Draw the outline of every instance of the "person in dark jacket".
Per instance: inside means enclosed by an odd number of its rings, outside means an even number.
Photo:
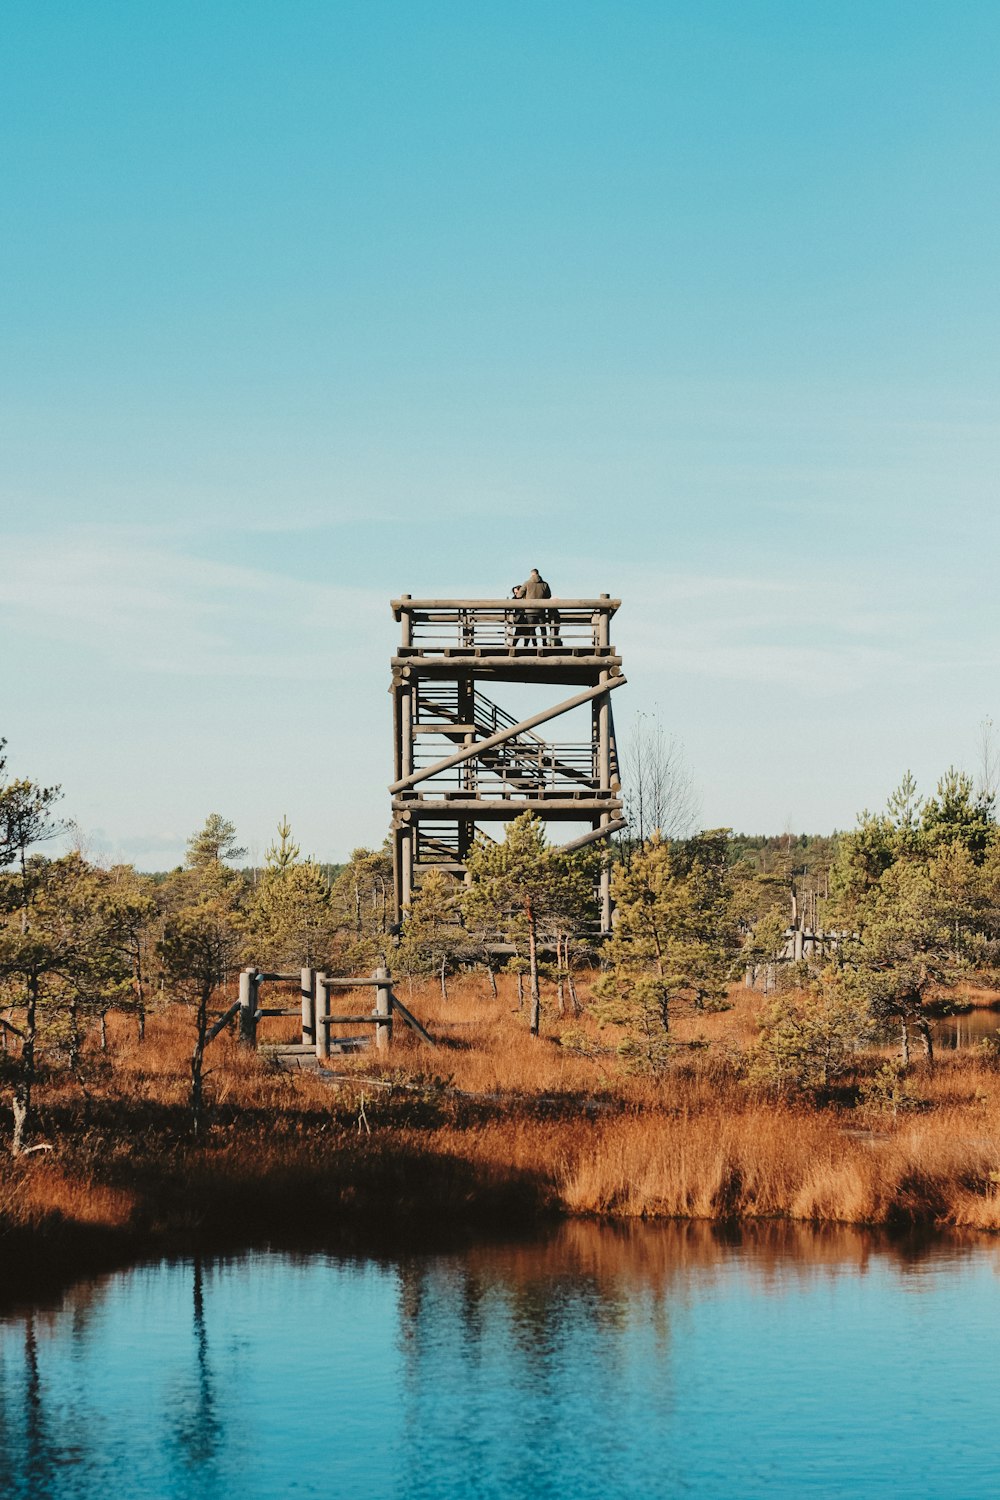
[[[559,634],[560,620],[558,611],[554,610],[538,611],[525,615],[525,619],[540,627],[539,631],[542,645],[548,640],[554,646],[562,645]],[[547,581],[542,578],[537,568],[534,568],[525,583],[519,587],[523,590],[521,597],[534,600],[547,599],[552,597],[551,589]]]

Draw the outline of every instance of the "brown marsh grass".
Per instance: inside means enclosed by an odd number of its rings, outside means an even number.
[[[952,1053],[911,1071],[912,1108],[893,1116],[859,1106],[856,1085],[880,1063],[881,1056],[859,1057],[856,1077],[825,1100],[782,1098],[747,1086],[738,1059],[753,1040],[762,997],[734,988],[731,1010],[679,1018],[677,1061],[663,1077],[632,1076],[622,1068],[613,1031],[600,1029],[587,1012],[590,981],[578,983],[584,1014],[558,1016],[550,999],[542,1038],[532,1039],[511,978],[503,977],[495,1000],[481,975],[452,980],[446,1002],[434,983],[415,985],[411,1005],[439,1041],[432,1051],[401,1026],[390,1053],[334,1056],[327,1076],[282,1072],[224,1035],[209,1049],[210,1124],[200,1140],[190,1139],[187,1110],[192,1021],[184,1009],[169,1006],[151,1017],[141,1045],[125,1017],[111,1017],[107,1055],[93,1043],[79,1078],[56,1068],[40,1084],[38,1143],[50,1148],[0,1166],[0,1225],[9,1254],[29,1243],[67,1246],[179,1247],[197,1238],[229,1243],[311,1237],[388,1244],[480,1231],[516,1233],[546,1215],[597,1216],[625,1223],[644,1219],[953,1226],[1000,1231],[1000,1073],[974,1053]],[[293,1036],[295,1021],[263,1022],[261,1040]]]

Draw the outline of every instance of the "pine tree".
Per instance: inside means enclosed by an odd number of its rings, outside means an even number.
[[[300,847],[292,838],[292,831],[287,819],[287,815],[283,815],[277,829],[278,842],[269,846],[264,857],[268,868],[281,871],[295,865],[300,860]]]
[[[59,787],[44,787],[25,779],[6,781],[5,741],[0,740],[0,977],[23,1012],[23,1027],[19,1029],[21,1048],[16,1071],[12,1102],[14,1118],[13,1152],[18,1155],[31,1125],[33,1087],[36,1074],[36,1049],[39,1002],[43,999],[44,979],[59,958],[51,943],[33,931],[33,911],[47,862],[29,857],[30,849],[60,830],[51,810],[61,794]]]
[[[458,906],[459,890],[455,882],[440,871],[432,869],[426,873],[405,917],[402,938],[397,953],[397,962],[402,971],[411,975],[439,973],[443,1000],[447,998],[446,973],[449,961],[458,955],[465,942],[462,929],[458,923]]]
[[[951,768],[940,780],[934,797],[921,802],[909,772],[881,815],[862,813],[856,830],[842,837],[832,875],[834,920],[855,934],[838,948],[831,963],[843,986],[865,1001],[873,1018],[884,1026],[897,1026],[904,1063],[908,1062],[911,1031],[920,1037],[929,1061],[934,1061],[930,1011],[947,1003],[944,996],[982,951],[996,925],[995,876],[1000,860],[992,794],[975,792],[972,778]]]
[[[280,969],[289,965],[314,967],[329,961],[334,945],[335,922],[328,881],[314,860],[301,860],[299,847],[292,838],[286,818],[278,826],[278,842],[267,850],[265,870],[252,895],[248,910],[247,957],[252,961]]]
[[[234,848],[234,830],[214,815],[189,844],[189,868],[175,872],[161,890],[166,913],[158,948],[165,974],[177,998],[193,1007],[196,1040],[192,1052],[190,1102],[193,1132],[199,1134],[203,1114],[204,1057],[210,1018],[209,1006],[214,992],[237,966],[246,938],[246,918],[242,909],[243,883],[240,875],[222,862],[243,852]]]
[[[471,887],[463,905],[476,921],[490,920],[512,941],[522,933],[527,945],[530,985],[530,1030],[533,1035],[539,1035],[541,1006],[538,957],[538,940],[551,914],[557,867],[547,846],[542,825],[531,813],[524,813],[507,825],[503,842],[479,839],[471,852],[467,864]]]
[[[655,836],[633,853],[628,867],[620,866],[613,874],[612,889],[616,905],[616,929],[608,946],[609,970],[598,983],[598,1017],[623,1027],[626,1034],[624,1053],[645,1066],[662,1067],[669,1060],[671,1013],[683,1001],[698,1009],[722,1002],[740,950],[738,930],[730,904],[732,884],[728,856],[728,830],[714,830],[674,844]]]
[[[216,813],[211,813],[203,826],[187,843],[187,863],[190,868],[195,869],[241,858],[247,854],[247,848],[237,845],[235,824]]]
[[[346,973],[368,970],[383,959],[390,941],[393,875],[391,854],[384,846],[381,850],[357,849],[353,851],[349,862],[336,878],[331,893],[331,902],[337,934],[338,962]]]

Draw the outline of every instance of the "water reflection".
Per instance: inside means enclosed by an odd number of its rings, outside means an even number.
[[[168,1395],[167,1408],[170,1429],[166,1450],[172,1465],[198,1479],[197,1494],[209,1496],[222,1492],[216,1486],[216,1463],[223,1434],[223,1426],[210,1359],[205,1317],[205,1276],[202,1258],[197,1256],[191,1264],[192,1298],[193,1363],[190,1374],[177,1383]]]
[[[961,1050],[975,1046],[984,1039],[997,1040],[1000,1035],[1000,1010],[979,1007],[962,1014],[939,1018],[931,1025],[935,1043],[942,1050]]]
[[[847,1226],[821,1230],[779,1223],[724,1230],[704,1223],[617,1226],[573,1221],[544,1243],[476,1247],[459,1256],[414,1261],[401,1268],[400,1333],[404,1361],[405,1493],[435,1496],[441,1453],[447,1451],[456,1494],[484,1493],[483,1474],[501,1475],[499,1493],[532,1496],[560,1493],[567,1483],[566,1445],[589,1444],[599,1469],[577,1466],[572,1477],[576,1494],[599,1493],[598,1475],[630,1473],[628,1493],[647,1493],[665,1485],[684,1489],[693,1444],[688,1417],[700,1410],[709,1431],[728,1420],[715,1404],[726,1383],[709,1381],[699,1390],[691,1356],[694,1325],[714,1303],[731,1307],[717,1331],[720,1359],[738,1357],[773,1402],[791,1371],[806,1384],[810,1362],[821,1363],[823,1335],[815,1321],[804,1315],[785,1369],[767,1370],[767,1354],[734,1324],[743,1317],[744,1298],[810,1301],[817,1288],[877,1276],[928,1296],[935,1285],[925,1271],[984,1258],[995,1272],[1000,1249],[976,1239],[944,1241],[927,1236],[896,1240]],[[701,1485],[708,1484],[714,1450],[710,1443],[697,1465]],[[750,1386],[738,1382],[731,1399],[746,1404]],[[771,1475],[772,1492],[786,1494],[779,1476]],[[519,1403],[504,1399],[510,1389],[524,1393]],[[781,1418],[780,1406],[765,1413],[768,1423]],[[802,1367],[802,1355],[816,1340],[815,1353]],[[724,1475],[716,1474],[720,1494],[726,1492]]]
[[[76,1286],[49,1310],[33,1309],[0,1324],[0,1492],[6,1497],[195,1497],[304,1495],[450,1497],[665,1494],[802,1496],[846,1493],[986,1496],[996,1490],[995,1463],[981,1440],[1000,1414],[990,1331],[1000,1310],[1000,1245],[975,1238],[889,1240],[873,1232],[770,1224],[724,1232],[708,1224],[608,1227],[574,1221],[542,1241],[474,1246],[461,1254],[407,1257],[393,1263],[278,1254],[164,1264]],[[947,1455],[941,1488],[928,1478]]]

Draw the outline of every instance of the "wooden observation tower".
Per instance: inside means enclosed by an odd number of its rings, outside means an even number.
[[[560,846],[571,850],[605,838],[624,827],[618,759],[611,703],[611,692],[624,684],[621,660],[610,640],[610,624],[620,602],[604,594],[595,599],[499,600],[482,599],[428,600],[404,596],[391,602],[394,616],[401,625],[401,640],[392,661],[394,779],[391,786],[396,920],[400,919],[424,873],[432,868],[463,879],[478,826],[507,822],[528,810],[546,822],[584,825]],[[606,864],[601,873],[601,928],[607,933],[611,926],[610,870]],[[535,731],[558,720],[566,738],[544,738]],[[533,707],[547,698],[551,707]]]

